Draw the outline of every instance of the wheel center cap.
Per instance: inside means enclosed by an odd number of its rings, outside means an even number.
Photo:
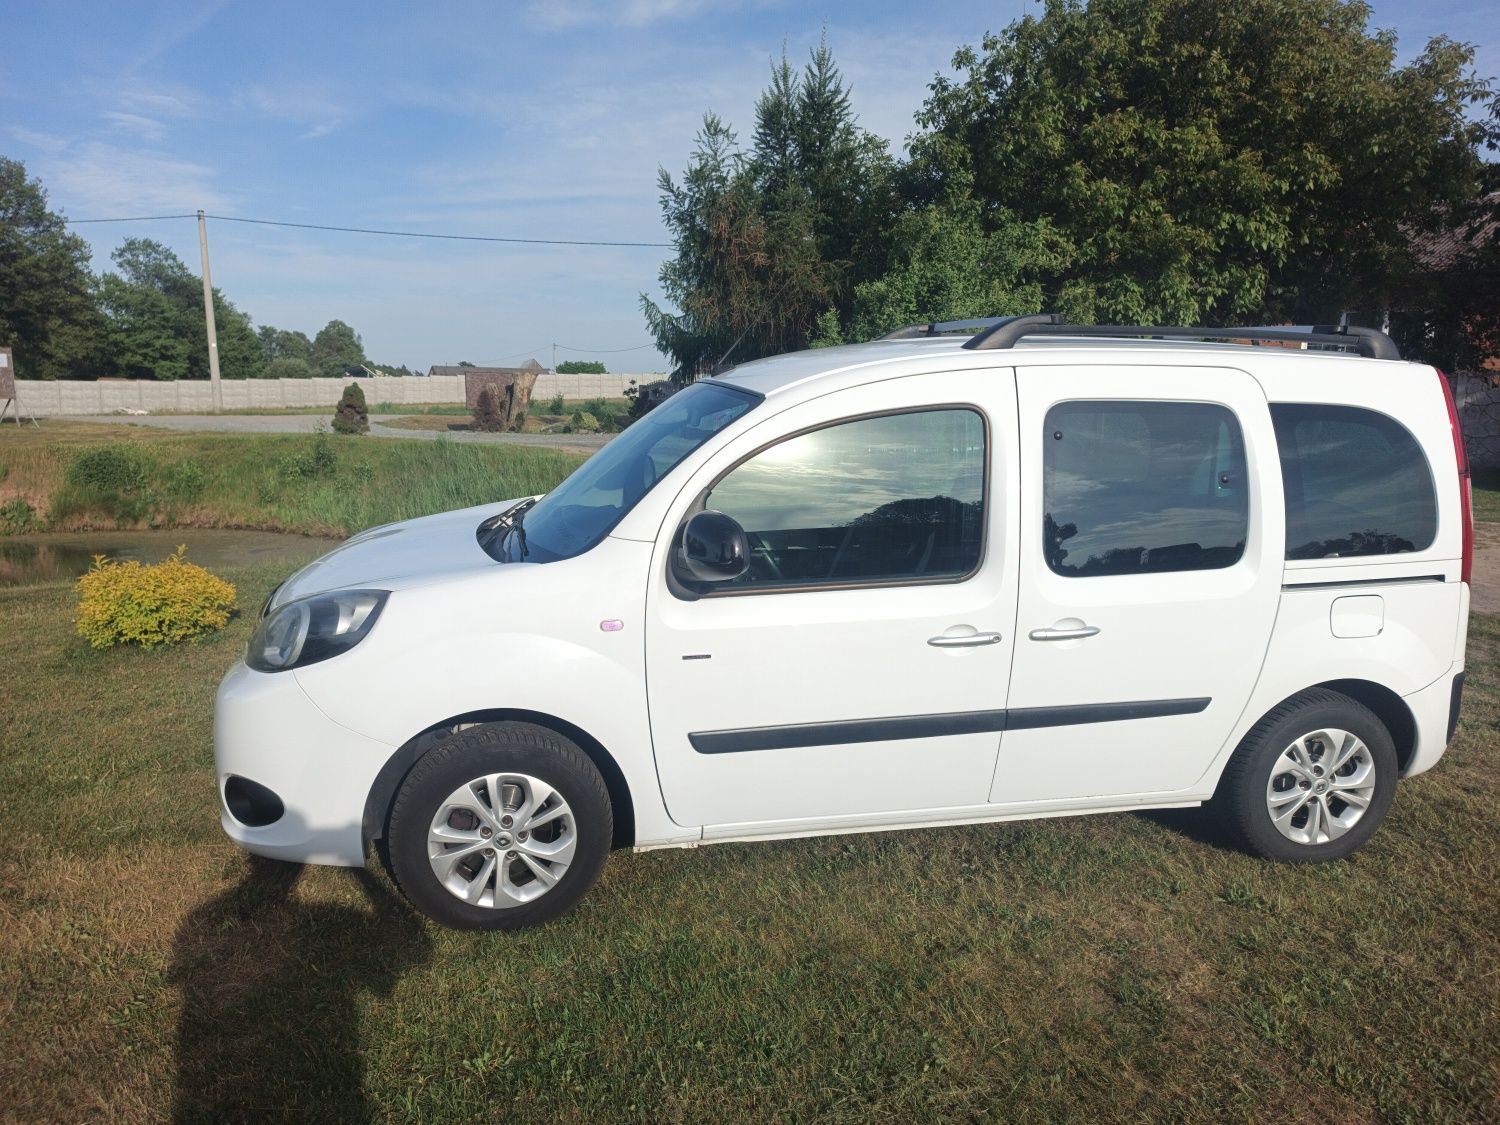
[[[493,842],[496,847],[508,847],[510,844],[510,839],[506,834],[502,834],[495,837]]]
[[[1328,782],[1319,780],[1315,785],[1314,790],[1316,793],[1321,794],[1327,791],[1328,787]]]

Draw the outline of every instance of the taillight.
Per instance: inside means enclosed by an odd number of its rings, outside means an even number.
[[[1465,584],[1471,581],[1474,548],[1471,485],[1470,470],[1456,403],[1448,379],[1442,371],[1434,368],[1441,384],[1449,415],[1459,479],[1460,507],[1462,522],[1462,552],[1461,579]]]

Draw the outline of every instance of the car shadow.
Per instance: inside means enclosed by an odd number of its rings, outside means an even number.
[[[1168,830],[1221,851],[1237,852],[1241,850],[1225,827],[1221,815],[1207,804],[1200,807],[1146,810],[1135,814]]]
[[[294,893],[302,866],[249,856],[238,884],[195,908],[176,930],[169,976],[181,993],[182,1008],[177,1031],[173,1120],[179,1122],[277,1119],[363,1121],[375,1115],[364,1094],[358,1011],[360,994],[388,995],[402,975],[431,959],[431,940],[420,920],[375,877],[363,869],[349,872],[366,897],[368,907],[300,901]]]

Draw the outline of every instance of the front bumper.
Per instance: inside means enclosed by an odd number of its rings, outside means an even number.
[[[375,776],[396,748],[353,732],[329,719],[309,698],[292,673],[259,673],[238,662],[225,677],[217,692],[214,723],[215,764],[223,831],[250,853],[288,861],[349,866],[364,866],[363,813]],[[235,818],[224,795],[229,778],[240,777],[272,791],[285,808],[271,823],[253,826]]]

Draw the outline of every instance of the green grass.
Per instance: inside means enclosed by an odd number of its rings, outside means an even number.
[[[1102,816],[613,856],[600,884],[573,915],[541,930],[514,935],[452,934],[417,921],[394,901],[386,881],[337,870],[254,865],[219,835],[210,757],[212,692],[251,628],[244,616],[209,641],[160,652],[92,651],[71,634],[72,592],[60,585],[0,592],[0,665],[8,669],[0,777],[0,1117],[35,1120],[202,1118],[473,1120],[1306,1120],[1493,1121],[1500,1093],[1500,619],[1473,618],[1466,713],[1452,752],[1431,774],[1403,783],[1389,821],[1365,850],[1338,866],[1274,867],[1216,846],[1192,815]],[[281,575],[268,569],[226,572],[252,608]]]
[[[16,496],[29,502],[54,530],[130,527],[240,527],[344,536],[380,523],[546,491],[578,465],[578,454],[534,447],[378,440],[356,437],[301,435],[192,434],[54,421],[42,429],[6,433],[0,441],[0,505]],[[125,488],[102,488],[78,481],[75,466],[81,454],[110,445],[143,463],[142,477]]]
[[[1500,469],[1474,469],[1472,475],[1472,493],[1474,517],[1476,521],[1500,521]]]

